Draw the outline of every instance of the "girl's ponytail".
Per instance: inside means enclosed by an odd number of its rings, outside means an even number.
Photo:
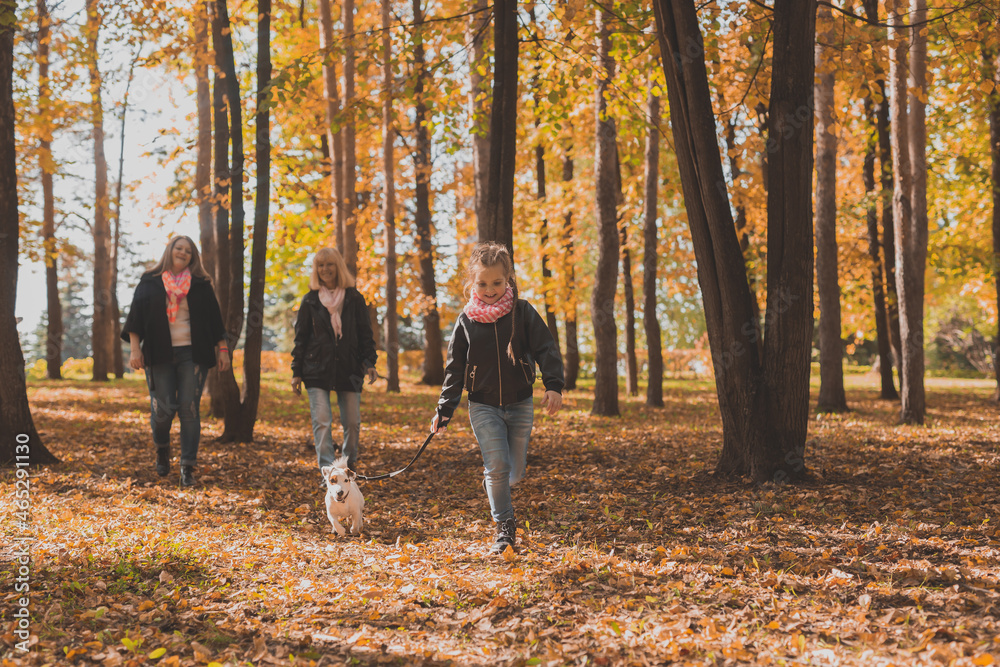
[[[514,348],[514,344],[517,327],[516,312],[518,297],[518,289],[515,275],[511,270],[508,281],[512,289],[513,301],[511,312],[511,335],[507,350],[507,355],[516,366],[517,362],[516,353]]]

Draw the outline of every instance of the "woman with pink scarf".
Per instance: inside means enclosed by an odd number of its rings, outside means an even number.
[[[170,430],[174,415],[180,415],[180,486],[192,487],[200,439],[200,398],[208,370],[217,365],[224,371],[229,368],[230,361],[225,328],[211,280],[204,270],[197,247],[189,237],[177,236],[170,240],[160,261],[142,275],[120,336],[130,344],[129,366],[135,370],[144,369],[151,402],[151,425],[153,442],[156,449],[156,471],[161,476],[168,476],[170,468]]]
[[[301,385],[306,384],[318,464],[320,468],[332,464],[336,458],[346,455],[350,469],[356,470],[361,422],[360,398],[365,376],[372,384],[377,378],[375,367],[377,356],[366,302],[355,286],[355,278],[350,274],[340,253],[332,248],[323,248],[316,253],[309,285],[310,291],[303,297],[295,326],[295,338],[292,356],[292,390],[301,395]],[[333,443],[331,391],[336,391],[343,436],[342,444]]]

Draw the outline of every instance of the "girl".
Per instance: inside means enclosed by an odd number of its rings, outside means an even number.
[[[157,450],[156,471],[162,477],[170,473],[170,429],[174,415],[179,413],[181,450],[180,463],[180,485],[186,487],[194,485],[193,469],[196,464],[200,438],[200,398],[208,370],[218,363],[220,370],[227,371],[230,362],[221,312],[209,277],[203,268],[197,247],[188,236],[176,236],[169,242],[160,261],[143,274],[137,287],[121,335],[130,345],[129,367],[136,370],[144,368],[151,401],[151,425],[153,442]]]
[[[499,554],[516,544],[516,524],[510,489],[524,477],[527,451],[533,420],[532,384],[535,378],[535,363],[540,368],[545,391],[542,405],[553,416],[562,406],[563,366],[560,352],[545,323],[535,309],[525,301],[518,299],[513,263],[507,248],[501,244],[485,242],[476,244],[468,264],[466,290],[469,300],[457,322],[449,344],[446,375],[431,430],[437,432],[446,428],[461,397],[463,388],[468,389],[470,422],[481,449],[484,465],[484,482],[493,518],[497,523],[497,535],[489,553]]]
[[[310,291],[303,297],[295,326],[295,337],[292,355],[292,390],[300,395],[303,382],[307,389],[318,464],[321,470],[340,456],[347,456],[349,469],[356,470],[361,419],[360,400],[365,374],[371,385],[377,378],[375,367],[377,355],[367,307],[364,298],[355,287],[355,278],[350,274],[340,253],[332,248],[323,248],[315,254],[309,285]],[[333,445],[330,391],[336,391],[344,438],[341,446]]]

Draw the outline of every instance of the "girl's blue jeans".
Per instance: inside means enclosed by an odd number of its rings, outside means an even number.
[[[526,455],[533,423],[533,399],[529,397],[525,400],[499,407],[469,401],[470,421],[483,456],[485,481],[493,519],[499,522],[515,517],[511,497],[511,488],[524,478],[526,466]]]
[[[333,443],[332,428],[333,417],[330,396],[331,392],[321,388],[307,388],[318,465],[320,468],[332,464],[337,455],[337,448]],[[343,442],[340,448],[342,455],[348,457],[348,464],[352,469],[356,469],[361,421],[360,405],[361,399],[361,392],[336,391],[337,399],[343,433]]]
[[[145,373],[151,401],[151,425],[153,441],[157,448],[168,448],[170,443],[170,428],[175,415],[179,415],[181,452],[180,466],[196,465],[200,439],[200,400],[206,377],[206,368],[193,362],[191,346],[173,347],[173,363],[149,365]]]

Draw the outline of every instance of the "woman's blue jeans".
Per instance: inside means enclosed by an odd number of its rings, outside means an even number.
[[[499,407],[469,401],[469,415],[474,434],[478,441],[483,456],[485,481],[493,519],[499,522],[515,517],[511,497],[511,488],[524,478],[528,445],[533,424],[533,399],[529,397],[525,400]]]
[[[157,448],[169,448],[171,424],[175,415],[179,415],[181,452],[180,466],[196,465],[200,439],[200,400],[208,369],[193,362],[191,346],[173,347],[173,362],[146,367],[146,379],[151,401],[151,425],[153,441]]]
[[[320,468],[332,464],[338,455],[346,456],[350,467],[354,470],[357,462],[361,419],[360,408],[361,392],[336,391],[343,434],[343,441],[339,455],[333,442],[332,431],[333,419],[330,396],[331,392],[320,388],[307,388],[317,459]]]

